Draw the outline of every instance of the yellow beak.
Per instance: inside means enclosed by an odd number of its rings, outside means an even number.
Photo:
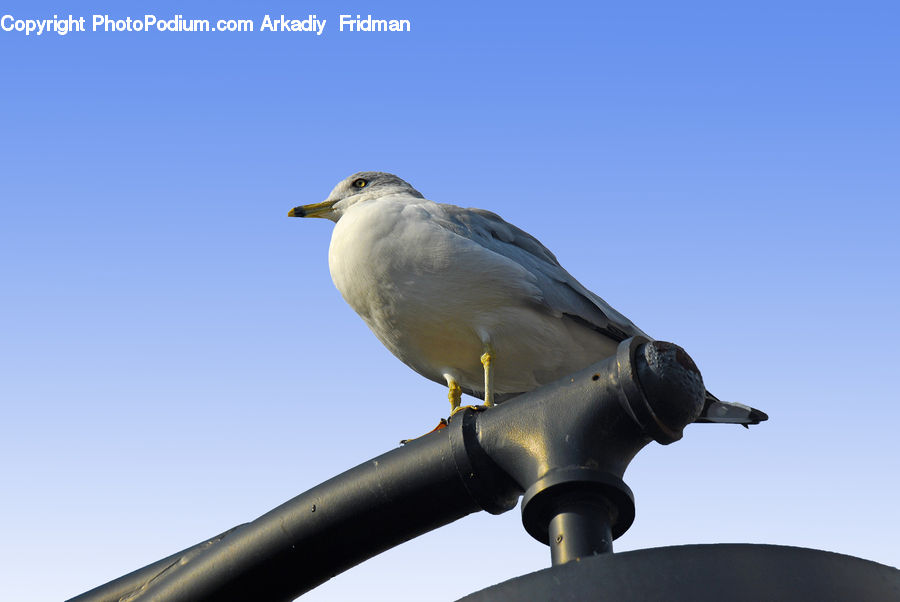
[[[295,207],[288,212],[288,217],[326,217],[322,215],[327,213],[337,201],[326,201],[318,203]]]

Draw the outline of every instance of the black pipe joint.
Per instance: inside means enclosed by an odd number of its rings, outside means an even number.
[[[525,528],[536,539],[551,546],[554,565],[578,556],[612,551],[612,540],[622,535],[634,521],[634,498],[622,477],[632,458],[652,440],[666,445],[681,438],[684,427],[700,416],[706,392],[699,370],[684,350],[673,344],[634,337],[620,343],[616,355],[532,393],[522,395],[485,412],[467,411],[455,416],[450,426],[451,441],[460,471],[472,477],[467,482],[470,493],[484,510],[497,513],[511,509],[523,492],[522,515]]]

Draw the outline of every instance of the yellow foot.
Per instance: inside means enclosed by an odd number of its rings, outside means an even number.
[[[486,406],[477,406],[467,405],[465,406],[458,406],[451,411],[450,418],[451,418],[459,412],[467,409],[471,409],[474,411],[480,411],[486,409]]]
[[[484,404],[486,407],[490,407],[494,405],[493,400],[493,374],[492,363],[494,354],[491,346],[487,345],[485,353],[480,357],[484,370],[484,391],[485,395],[484,400]]]
[[[454,378],[448,375],[445,375],[448,385],[448,397],[451,407],[451,416],[460,407],[462,391],[460,386]]]

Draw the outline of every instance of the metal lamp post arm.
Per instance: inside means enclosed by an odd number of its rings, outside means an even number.
[[[322,483],[251,522],[73,598],[77,602],[124,601],[291,600],[337,574],[389,548],[481,509],[496,514],[512,509],[523,493],[523,523],[530,534],[550,545],[555,565],[582,555],[611,551],[611,540],[626,531],[634,517],[634,499],[620,477],[635,454],[653,439],[666,444],[680,438],[683,427],[696,419],[702,409],[705,390],[697,367],[678,346],[633,337],[621,343],[616,355],[571,376],[483,412],[466,411],[456,415],[448,427],[415,440]]]

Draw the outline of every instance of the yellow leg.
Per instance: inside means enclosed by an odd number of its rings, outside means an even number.
[[[448,395],[451,407],[451,416],[453,415],[461,409],[461,397],[462,391],[460,386],[454,379],[447,377],[449,390]]]
[[[492,363],[494,354],[491,346],[487,345],[484,353],[481,357],[481,362],[484,368],[484,380],[485,384],[484,389],[485,392],[484,403],[485,407],[490,407],[494,405],[493,400],[494,391],[493,390],[493,372]]]

